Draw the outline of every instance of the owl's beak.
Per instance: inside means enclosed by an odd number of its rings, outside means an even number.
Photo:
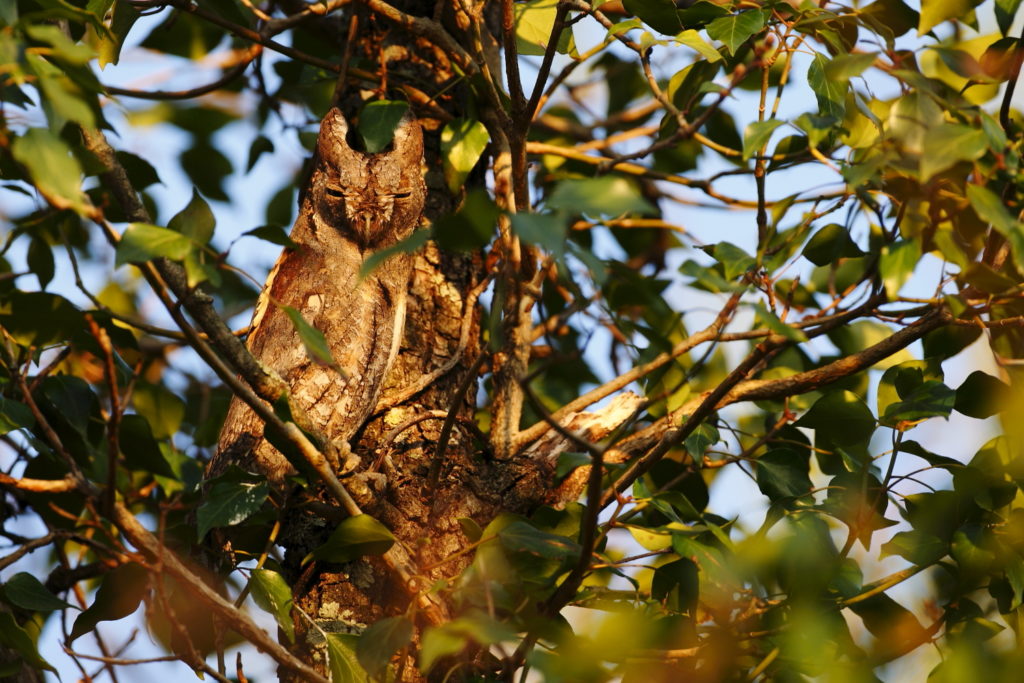
[[[361,250],[366,250],[372,241],[373,217],[372,212],[366,211],[358,214],[353,222],[353,230],[356,241]]]

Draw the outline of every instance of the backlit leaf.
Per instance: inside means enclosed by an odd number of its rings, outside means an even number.
[[[762,10],[747,10],[735,15],[726,16],[716,19],[707,25],[706,30],[710,38],[723,42],[731,54],[735,55],[736,51],[745,41],[762,30],[770,16],[769,12]]]
[[[131,223],[118,242],[115,254],[115,265],[119,266],[128,263],[139,263],[162,257],[178,261],[182,260],[190,253],[194,246],[188,237],[176,231],[144,223]]]
[[[479,160],[489,141],[489,135],[483,123],[472,119],[454,119],[445,125],[441,135],[441,152],[444,163],[444,174],[449,190],[454,193],[462,187],[470,172]]]

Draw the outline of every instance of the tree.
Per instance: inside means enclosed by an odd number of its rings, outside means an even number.
[[[0,4],[0,195],[9,220],[0,265],[0,423],[4,448],[0,654],[4,675],[34,681],[63,661],[83,678],[142,662],[121,623],[135,612],[166,657],[219,680],[242,680],[263,652],[285,680],[786,680],[875,680],[900,669],[939,680],[1012,680],[1019,664],[1024,577],[1021,360],[1024,356],[1021,118],[1011,105],[1024,51],[1012,33],[1020,0],[841,3],[714,0],[454,2],[175,0],[20,0]],[[420,230],[366,260],[361,277],[397,257],[414,259],[402,345],[372,414],[347,444],[360,460],[353,473],[330,465],[337,445],[243,344],[265,263],[246,257],[259,242],[294,250],[287,232],[310,171],[281,161],[281,150],[313,149],[318,122],[334,106],[351,122],[350,142],[371,154],[387,148],[406,111],[423,127],[426,201]],[[232,395],[253,408],[296,473],[279,482],[235,466],[205,474]],[[321,330],[291,310],[296,333],[328,379],[338,372]],[[262,225],[227,226],[220,216],[273,187]],[[155,122],[160,132],[132,153],[123,141]],[[181,169],[192,197],[160,191]],[[145,86],[113,86],[126,72]],[[181,150],[162,151],[185,133]]]

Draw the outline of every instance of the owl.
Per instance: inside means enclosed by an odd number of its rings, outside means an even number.
[[[361,278],[359,271],[368,257],[409,237],[420,220],[426,191],[422,171],[423,143],[421,127],[408,115],[398,124],[391,147],[377,154],[363,153],[350,146],[348,123],[339,110],[333,108],[321,122],[311,176],[301,199],[300,210],[290,236],[296,246],[284,250],[270,274],[257,303],[246,346],[256,359],[286,380],[292,405],[302,409],[320,434],[330,443],[348,442],[372,413],[385,377],[398,352],[404,323],[406,297],[411,271],[411,257],[405,253],[391,257]],[[215,475],[232,463],[278,482],[294,470],[284,456],[264,438],[264,424],[250,408],[235,396],[230,405],[208,475]],[[336,364],[328,367],[310,358],[284,306],[291,307],[323,334]]]

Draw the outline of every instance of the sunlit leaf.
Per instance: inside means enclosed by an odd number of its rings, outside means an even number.
[[[144,223],[131,223],[118,242],[115,254],[115,265],[119,266],[128,263],[139,263],[162,257],[179,261],[183,259],[190,253],[194,246],[188,237],[176,231]]]
[[[693,49],[706,59],[712,62],[720,61],[722,58],[721,54],[705,41],[698,32],[692,29],[688,29],[676,35],[676,41]]]
[[[301,312],[290,306],[281,305],[280,308],[286,313],[310,359],[319,364],[328,367],[339,367],[324,336],[323,332],[314,327],[302,316]]]
[[[441,135],[441,152],[444,163],[444,173],[449,190],[455,193],[463,186],[470,172],[479,160],[489,141],[489,135],[483,123],[472,119],[454,119],[446,124]]]
[[[709,23],[706,28],[709,37],[724,43],[731,54],[735,55],[738,48],[752,36],[760,32],[764,27],[771,14],[763,10],[747,10],[735,15],[721,17]]]
[[[275,571],[259,568],[252,571],[250,584],[252,596],[258,606],[274,616],[275,620],[290,642],[294,642],[294,624],[291,614],[293,604],[291,588],[282,575]]]
[[[921,0],[921,10],[918,28],[918,35],[923,35],[942,22],[951,19],[964,17],[983,1],[981,0]]]
[[[178,232],[189,237],[196,245],[202,245],[208,243],[213,234],[215,226],[215,218],[208,204],[201,196],[194,187],[191,199],[184,209],[170,219],[167,228]]]
[[[744,132],[743,151],[743,159],[746,160],[755,155],[761,153],[761,149],[766,145],[773,132],[785,122],[775,119],[769,119],[769,120],[753,122],[747,126]]]
[[[925,182],[958,162],[979,159],[988,149],[987,137],[983,131],[977,128],[958,124],[945,124],[930,131],[925,141],[920,164],[921,181]]]
[[[62,140],[45,129],[31,127],[25,134],[14,139],[11,149],[14,158],[27,168],[36,187],[60,208],[70,208],[80,211],[86,208],[85,196],[81,191],[81,167],[66,144]]]
[[[328,664],[332,683],[363,683],[369,680],[367,673],[360,664],[356,655],[356,649],[359,637],[354,635],[331,633],[326,633]]]

